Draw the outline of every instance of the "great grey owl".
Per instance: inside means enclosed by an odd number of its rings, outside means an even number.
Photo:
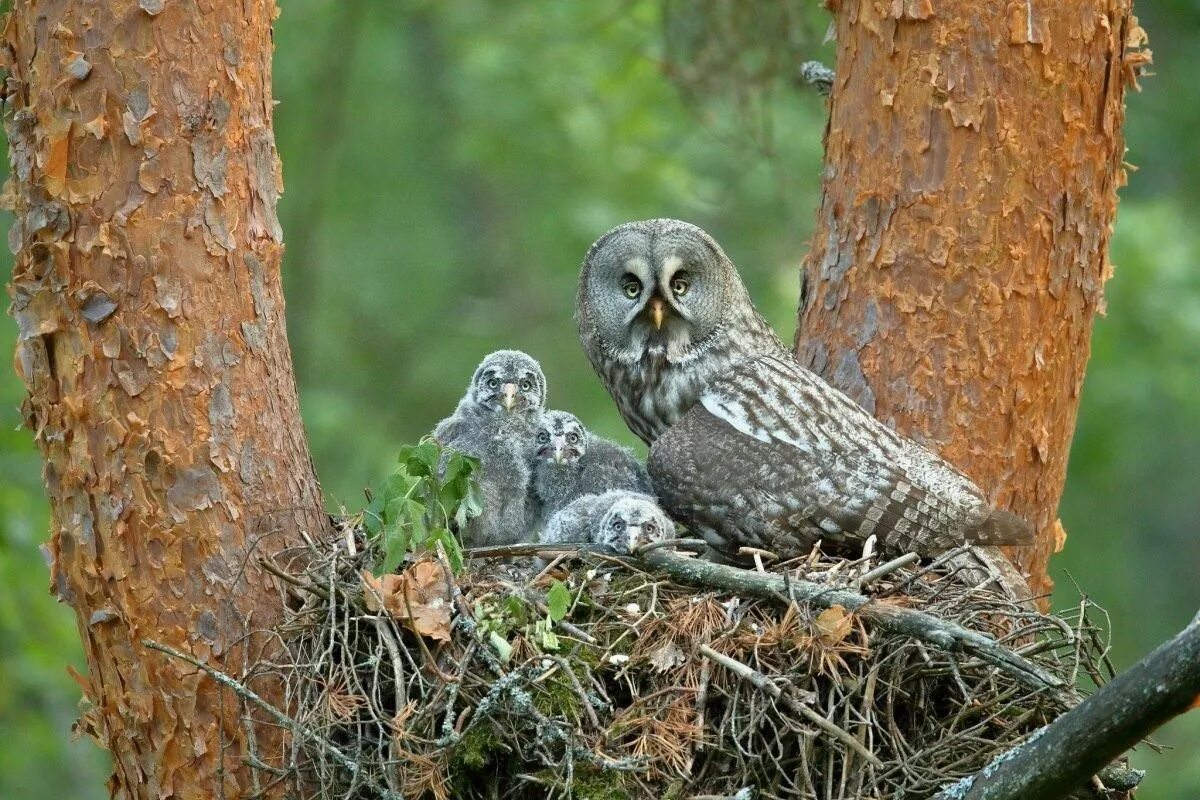
[[[548,520],[554,513],[584,494],[597,494],[620,489],[646,493],[651,491],[649,478],[644,468],[628,449],[586,430],[576,416],[564,411],[548,411],[541,416],[536,441],[537,453],[534,461],[531,489],[541,521]]]
[[[641,545],[674,537],[674,524],[651,496],[631,491],[618,490],[597,494],[583,495],[553,515],[539,537],[541,543],[589,542],[609,545],[620,553],[630,553]]]
[[[453,415],[436,425],[433,435],[441,444],[481,459],[480,486],[483,496],[483,511],[459,534],[467,547],[516,543],[528,539],[533,520],[527,497],[537,425],[545,403],[546,381],[538,362],[523,352],[501,349],[488,355],[477,368]]]
[[[1007,511],[994,511],[981,490],[945,460],[883,425],[845,395],[798,364],[755,309],[733,264],[714,240],[700,228],[680,221],[662,219],[624,224],[603,235],[590,249],[581,268],[576,313],[583,348],[631,429],[652,445],[647,465],[654,489],[668,512],[719,550],[730,552],[746,545],[767,548],[785,557],[806,553],[817,540],[848,547],[876,534],[882,550],[929,554],[962,544],[1026,544],[1034,533],[1028,523]]]

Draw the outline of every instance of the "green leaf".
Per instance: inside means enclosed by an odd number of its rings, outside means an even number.
[[[409,475],[421,477],[430,477],[436,474],[438,464],[440,456],[440,447],[434,440],[425,440],[414,448],[408,448],[407,458],[402,457],[402,461]]]
[[[445,528],[435,528],[430,533],[424,544],[426,548],[433,552],[437,551],[437,543],[441,542],[453,573],[458,574],[463,569],[463,557],[460,544],[450,531]]]
[[[404,467],[406,467],[416,448],[416,445],[404,445],[399,448],[397,459],[397,463]]]
[[[482,513],[484,505],[482,492],[477,482],[471,481],[465,494],[454,513],[454,519],[459,529],[465,528],[469,521]]]
[[[370,504],[363,510],[362,514],[363,526],[369,539],[373,540],[377,540],[384,523],[383,515],[384,511],[384,504],[381,494],[376,494]]]
[[[552,628],[553,623],[551,619],[547,617],[536,622],[534,626],[534,633],[541,649],[545,651],[556,651],[559,646],[559,640]]]
[[[415,486],[418,480],[398,470],[388,477],[381,486],[374,502],[379,502],[385,505],[397,498],[406,496]]]
[[[394,572],[402,562],[408,550],[409,540],[408,530],[404,526],[398,525],[390,525],[384,529],[383,540],[384,554],[379,566],[380,575]]]
[[[441,479],[444,485],[453,484],[460,478],[468,478],[473,470],[473,466],[468,458],[461,454],[450,450],[444,451],[449,454],[446,462],[446,466]]]
[[[568,588],[560,581],[554,580],[546,596],[550,620],[557,621],[564,619],[571,603],[571,594]]]

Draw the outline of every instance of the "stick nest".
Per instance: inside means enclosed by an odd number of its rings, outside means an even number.
[[[865,595],[869,602],[854,611],[821,595],[801,601],[786,591],[713,589],[635,560],[587,552],[560,556],[544,569],[531,557],[472,559],[456,577],[443,553],[402,564],[398,575],[375,577],[368,572],[378,557],[359,530],[346,526],[328,541],[313,543],[294,570],[272,569],[285,579],[294,601],[279,634],[285,646],[283,662],[270,664],[270,675],[284,681],[293,743],[280,765],[254,758],[264,782],[289,781],[300,798],[548,798],[928,798],[949,782],[975,772],[1077,702],[1076,677],[1102,683],[1108,640],[1086,598],[1068,615],[1048,616],[968,579],[947,557],[931,565],[903,564],[860,588],[861,577],[879,562],[836,558],[816,551],[807,558],[768,569],[782,577]],[[1016,659],[1062,682],[1060,688],[1038,688],[1011,671],[936,638],[899,634],[866,612],[917,611],[992,638]]]

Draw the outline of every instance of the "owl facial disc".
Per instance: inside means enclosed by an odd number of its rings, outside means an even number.
[[[533,413],[544,406],[545,390],[545,378],[537,362],[527,355],[518,351],[496,351],[485,358],[474,374],[469,391],[476,404],[491,412],[523,414]]]
[[[558,465],[571,465],[578,461],[587,450],[587,441],[585,432],[579,420],[568,412],[552,411],[544,414],[537,435],[538,459]]]

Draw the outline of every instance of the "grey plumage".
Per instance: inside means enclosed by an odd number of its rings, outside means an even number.
[[[716,242],[699,227],[671,219],[628,223],[611,230],[593,244],[582,265],[575,314],[584,351],[617,404],[620,413],[632,431],[649,444],[691,407],[705,385],[745,358],[766,354],[788,356],[788,350],[754,307],[734,267]],[[662,327],[656,329],[651,318],[655,300],[663,305]],[[636,284],[637,294],[631,297],[624,293]]]
[[[597,494],[583,495],[555,513],[541,533],[539,541],[543,543],[589,542],[609,545],[620,553],[630,553],[637,546],[674,537],[674,524],[652,497],[641,493],[618,490]]]
[[[466,547],[509,544],[528,539],[534,522],[527,498],[527,489],[531,475],[530,463],[534,449],[537,423],[545,404],[546,382],[539,364],[527,354],[518,351],[502,350],[488,355],[477,368],[453,415],[443,420],[435,427],[433,435],[442,444],[480,459],[480,486],[483,496],[483,511],[460,534]]]
[[[1028,542],[1033,528],[1010,512],[994,511],[979,488],[942,458],[889,429],[843,394],[795,362],[753,306],[734,266],[711,237],[696,227],[669,219],[623,224],[599,239],[587,254],[581,273],[577,315],[583,347],[630,427],[652,444],[648,467],[654,489],[668,512],[719,549],[731,552],[744,545],[765,547],[787,557],[805,552],[818,540],[852,547],[874,533],[883,549],[928,554],[964,543],[1011,544]]]
[[[531,489],[541,522],[548,520],[553,514],[584,494],[600,494],[614,490],[626,490],[644,493],[651,492],[649,479],[645,469],[628,449],[588,431],[574,415],[564,411],[548,411],[541,416],[536,437],[536,454],[534,459]]]

